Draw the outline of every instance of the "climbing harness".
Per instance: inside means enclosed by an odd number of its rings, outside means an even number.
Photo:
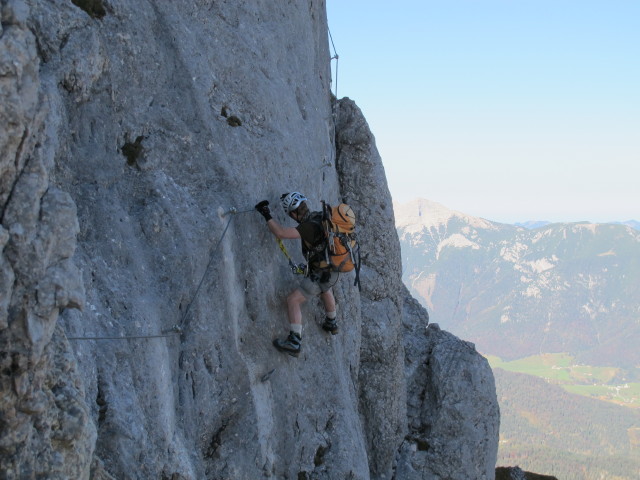
[[[279,246],[281,250],[287,258],[291,269],[293,274],[300,274],[306,276],[307,272],[307,267],[304,263],[298,264],[294,263],[291,257],[283,243],[281,239],[276,237]]]
[[[212,250],[209,257],[209,261],[194,294],[188,304],[178,324],[175,325],[168,329],[162,331],[161,334],[149,335],[117,336],[89,337],[67,337],[68,340],[116,340],[139,339],[166,338],[176,334],[183,334],[183,325],[190,310],[191,306],[197,297],[215,256],[220,246],[235,215],[254,211],[254,208],[238,211],[235,207],[231,207],[228,211],[223,213],[222,216],[232,215],[226,225],[221,236],[215,246]]]

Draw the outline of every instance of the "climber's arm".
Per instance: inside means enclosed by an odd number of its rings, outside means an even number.
[[[280,239],[299,239],[300,235],[297,229],[293,227],[285,227],[273,219],[267,221],[268,228],[275,236]]]

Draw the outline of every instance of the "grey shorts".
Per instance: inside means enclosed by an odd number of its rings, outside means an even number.
[[[300,289],[306,298],[308,298],[319,295],[329,290],[334,286],[337,281],[339,276],[339,272],[335,272],[331,271],[329,277],[325,281],[321,282],[318,280],[313,280],[313,275],[310,277],[304,277],[300,283]]]

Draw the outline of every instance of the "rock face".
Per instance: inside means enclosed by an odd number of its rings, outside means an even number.
[[[428,320],[427,311],[404,289],[405,358],[408,392],[407,405],[408,431],[406,439],[401,447],[396,476],[403,479],[437,479],[454,478],[493,479],[499,429],[499,413],[493,376],[487,360],[478,354],[472,344],[460,340],[453,335],[440,329],[437,324],[429,324],[425,331]]]
[[[72,262],[78,228],[75,204],[69,195],[50,183],[55,151],[48,134],[51,109],[39,75],[40,63],[36,48],[37,40],[27,26],[28,7],[20,2],[2,2],[2,28],[0,40],[0,120],[3,129],[0,138],[0,211],[2,222],[0,229],[0,371],[0,469],[3,478],[82,478],[88,475],[97,433],[84,399],[82,383],[76,369],[76,362],[61,329],[56,327],[60,309],[80,308],[84,294],[79,272]]]
[[[387,227],[394,222],[392,205],[380,157],[375,146],[375,141],[361,112],[350,99],[342,99],[337,106],[336,141],[337,163],[342,200],[350,204],[358,214],[360,229],[359,239],[364,256],[361,278],[363,289],[360,297],[361,311],[361,341],[358,380],[360,413],[363,420],[371,473],[374,478],[390,478],[395,452],[389,445],[398,445],[403,437],[406,414],[406,386],[403,374],[403,353],[401,313],[401,261],[398,237]]]
[[[0,244],[1,440],[0,470],[5,478],[164,478],[168,479],[321,478],[492,478],[497,442],[498,413],[491,371],[471,346],[433,327],[427,329],[428,317],[407,294],[400,279],[400,251],[383,167],[364,117],[351,100],[332,101],[324,1],[263,2],[75,1],[2,0],[0,43],[0,151]],[[353,274],[342,275],[335,287],[341,332],[333,338],[319,328],[324,316],[318,299],[304,305],[303,353],[297,359],[275,352],[270,340],[287,332],[285,296],[297,285],[271,234],[251,206],[268,198],[278,221],[292,225],[277,206],[279,194],[296,189],[304,192],[315,210],[322,200],[349,202],[357,212],[363,258],[362,293],[353,284]],[[301,261],[297,245],[291,243],[288,250]]]

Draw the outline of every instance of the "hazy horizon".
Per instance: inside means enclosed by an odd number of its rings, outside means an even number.
[[[613,219],[605,221],[592,221],[588,219],[568,220],[551,220],[543,218],[537,218],[517,219],[514,221],[503,221],[481,215],[475,215],[460,209],[450,207],[442,202],[428,198],[424,196],[418,196],[405,201],[396,201],[393,197],[392,200],[394,205],[405,205],[417,200],[425,200],[437,203],[450,210],[459,212],[468,215],[480,218],[497,223],[502,223],[515,225],[518,224],[525,224],[531,222],[567,223],[580,223],[584,222],[600,224],[613,224],[631,222],[640,223],[640,220],[635,218]]]
[[[533,220],[609,222],[640,218],[640,88],[640,62],[636,61],[640,35],[636,20],[640,17],[640,2],[622,0],[617,2],[529,0],[508,3],[503,0],[437,2],[432,0],[393,2],[353,0],[347,2],[327,0],[329,26],[339,61],[336,86],[336,60],[332,60],[333,90],[340,97],[351,97],[361,108],[371,128],[383,160],[391,193],[395,201],[403,202],[421,195],[468,214],[505,223]]]

